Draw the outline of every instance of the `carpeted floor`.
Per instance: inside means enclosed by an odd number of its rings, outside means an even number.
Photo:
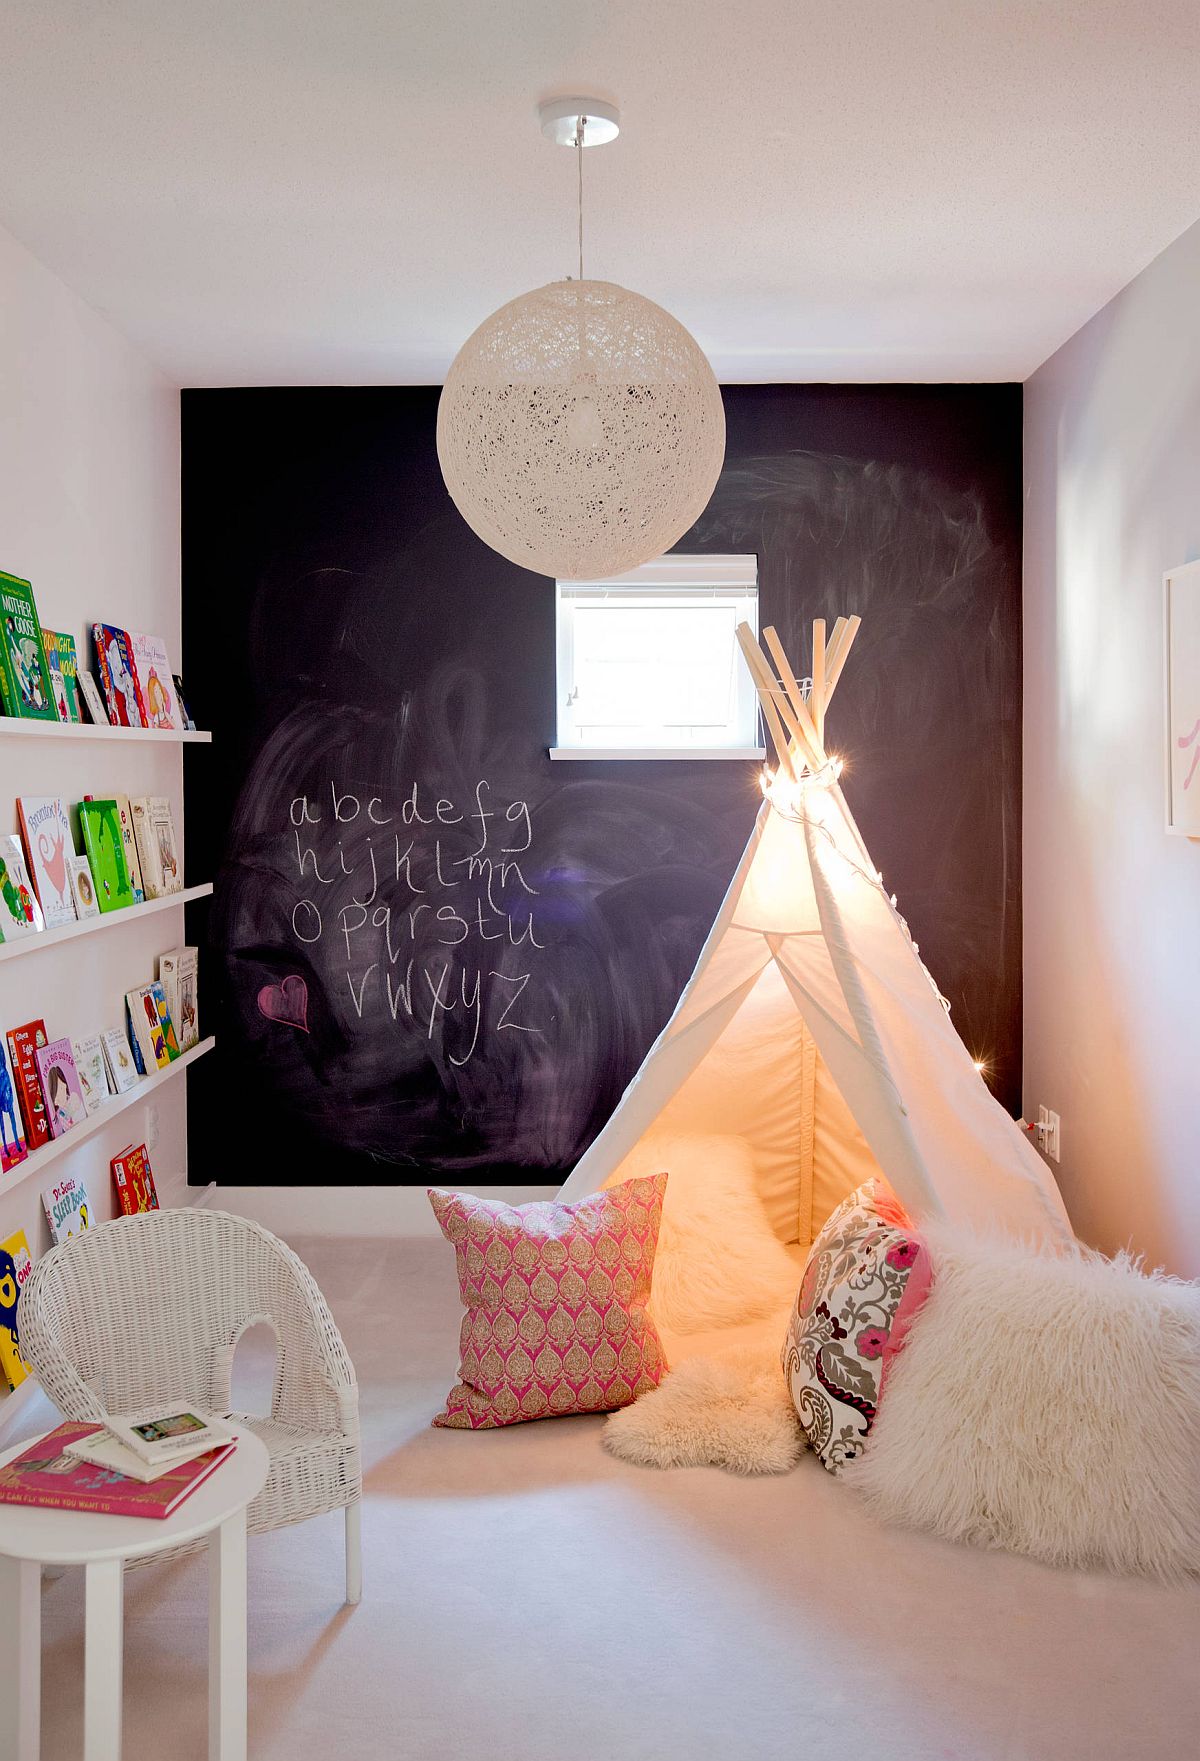
[[[295,1242],[325,1289],[359,1370],[365,1435],[364,1603],[342,1608],[341,1519],[327,1518],[250,1543],[250,1751],[253,1761],[611,1761],[771,1761],[840,1753],[871,1761],[1125,1761],[1195,1752],[1200,1716],[1195,1660],[1200,1639],[1200,1589],[1172,1590],[1095,1575],[1073,1575],[879,1528],[811,1457],[782,1478],[748,1482],[706,1468],[660,1473],[623,1466],[599,1447],[599,1419],[556,1420],[473,1436],[427,1428],[455,1368],[458,1309],[450,1250],[428,1241]],[[138,1571],[127,1579],[126,1753],[188,1761],[206,1754],[206,1579],[202,1560]],[[65,1761],[81,1752],[81,1580],[69,1572],[45,1587],[44,1760]],[[251,1341],[239,1388],[266,1385],[266,1362]]]

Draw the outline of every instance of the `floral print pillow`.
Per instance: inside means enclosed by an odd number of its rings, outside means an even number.
[[[930,1287],[929,1253],[889,1188],[880,1179],[867,1182],[835,1208],[813,1243],[781,1355],[785,1377],[809,1443],[829,1472],[835,1473],[861,1454],[875,1418],[889,1365]]]

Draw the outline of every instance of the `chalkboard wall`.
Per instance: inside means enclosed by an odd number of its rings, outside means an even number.
[[[604,1122],[679,995],[747,837],[758,802],[755,766],[734,762],[551,764],[555,709],[553,587],[486,549],[452,508],[437,471],[434,389],[189,391],[183,394],[184,683],[215,744],[187,752],[186,853],[189,880],[217,877],[212,905],[190,908],[189,935],[205,944],[200,1007],[219,1048],[190,1075],[191,1177],[266,1183],[550,1182],[565,1174]],[[1020,1066],[1020,387],[727,387],[728,458],[712,504],[679,549],[759,554],[761,622],[775,622],[793,653],[813,616],[859,611],[865,622],[830,722],[852,808],[969,1046],[990,1058],[994,1090],[1015,1108]]]

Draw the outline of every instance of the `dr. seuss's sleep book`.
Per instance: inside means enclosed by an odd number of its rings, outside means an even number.
[[[64,1175],[43,1191],[42,1198],[53,1243],[57,1244],[87,1230],[90,1222],[90,1204],[86,1187],[81,1177],[73,1175]]]
[[[98,904],[102,913],[132,905],[135,901],[124,850],[124,841],[117,802],[111,799],[81,801],[79,808],[81,833],[91,868]]]
[[[11,716],[57,721],[58,715],[53,698],[41,636],[41,630],[31,584],[27,581],[0,571],[0,687],[5,713]]]
[[[111,724],[116,726],[145,727],[147,723],[144,703],[128,634],[124,630],[97,623],[92,625],[96,667]]]
[[[10,1389],[16,1388],[30,1374],[30,1367],[21,1356],[19,1336],[19,1302],[21,1290],[32,1269],[32,1262],[24,1230],[19,1230],[0,1244],[0,1367]]]

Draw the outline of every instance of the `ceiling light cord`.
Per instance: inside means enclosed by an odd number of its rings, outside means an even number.
[[[575,144],[577,155],[578,185],[578,262],[579,280],[583,281],[583,153],[585,126],[588,118],[581,115],[577,121],[575,139]]]

